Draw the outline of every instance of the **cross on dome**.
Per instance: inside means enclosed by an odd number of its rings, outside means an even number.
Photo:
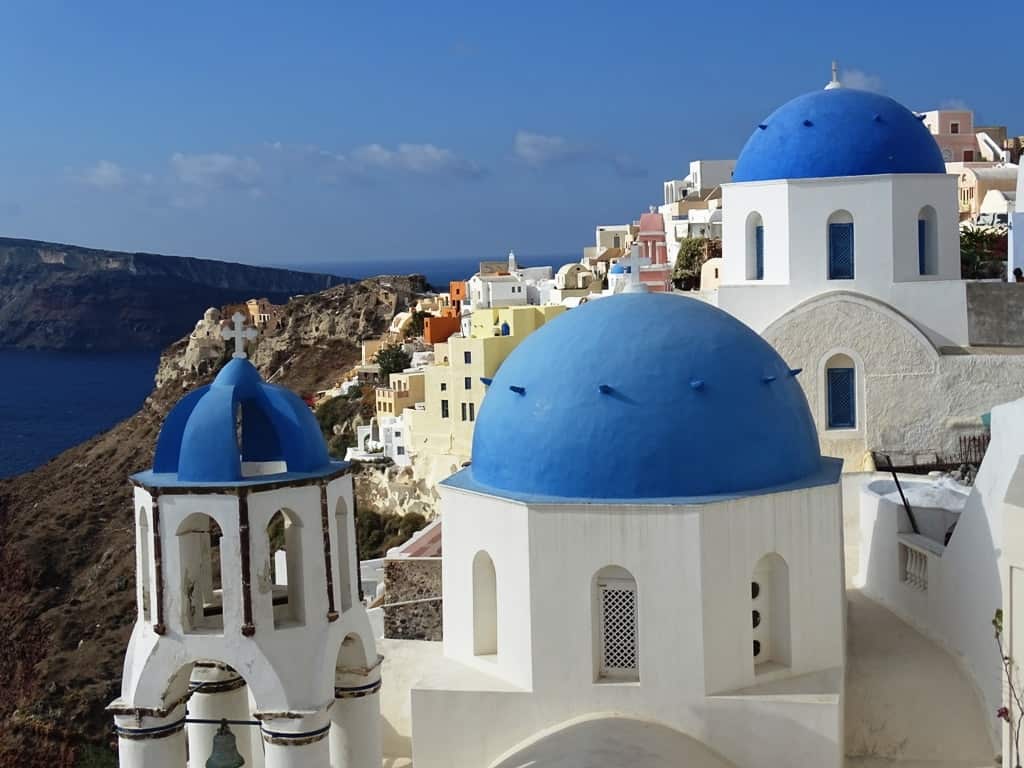
[[[825,91],[842,87],[838,75],[839,66],[837,61],[833,59],[831,67],[831,80],[825,87]]]
[[[231,319],[233,324],[233,328],[222,328],[221,333],[223,339],[228,340],[234,339],[235,350],[231,358],[245,359],[247,356],[245,349],[245,341],[255,339],[258,335],[258,331],[252,327],[245,327],[245,316],[239,312],[235,312]]]

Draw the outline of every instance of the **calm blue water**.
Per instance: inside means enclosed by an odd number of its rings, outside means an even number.
[[[0,350],[0,477],[15,475],[38,466],[62,451],[107,429],[135,412],[152,389],[159,353],[99,354]]]

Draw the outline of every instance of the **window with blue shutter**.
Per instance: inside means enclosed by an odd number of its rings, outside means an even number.
[[[851,368],[833,368],[827,370],[827,414],[828,428],[856,428],[855,378],[855,370]]]
[[[852,279],[854,275],[854,237],[853,223],[829,223],[829,279]]]
[[[926,226],[927,222],[923,219],[918,219],[918,246],[919,268],[919,275],[928,275],[926,259]]]
[[[764,278],[764,236],[763,225],[758,225],[755,229],[755,257],[756,259],[755,274],[756,279],[761,280]]]

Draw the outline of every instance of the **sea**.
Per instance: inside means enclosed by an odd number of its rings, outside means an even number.
[[[61,452],[106,430],[134,413],[152,390],[154,377],[159,359],[159,351],[111,354],[79,353],[0,349],[0,478],[16,475],[41,465]]]
[[[32,470],[65,450],[106,430],[133,414],[152,390],[160,351],[119,354],[73,353],[0,349],[0,479]],[[477,271],[480,258],[420,258],[371,261],[355,261],[274,265],[293,269],[330,274],[358,279],[383,274],[424,274],[429,284],[439,291],[447,290],[449,281],[467,279]],[[578,257],[567,255],[519,257],[520,266],[550,265],[555,268]],[[497,261],[506,258],[499,255],[488,259]]]

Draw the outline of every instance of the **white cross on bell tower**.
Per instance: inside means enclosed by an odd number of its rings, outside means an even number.
[[[226,340],[234,339],[234,343],[235,349],[232,358],[244,359],[247,357],[245,349],[245,341],[255,339],[258,335],[258,331],[252,327],[245,327],[245,317],[241,312],[236,312],[232,317],[233,328],[223,328],[221,331],[222,338]]]

